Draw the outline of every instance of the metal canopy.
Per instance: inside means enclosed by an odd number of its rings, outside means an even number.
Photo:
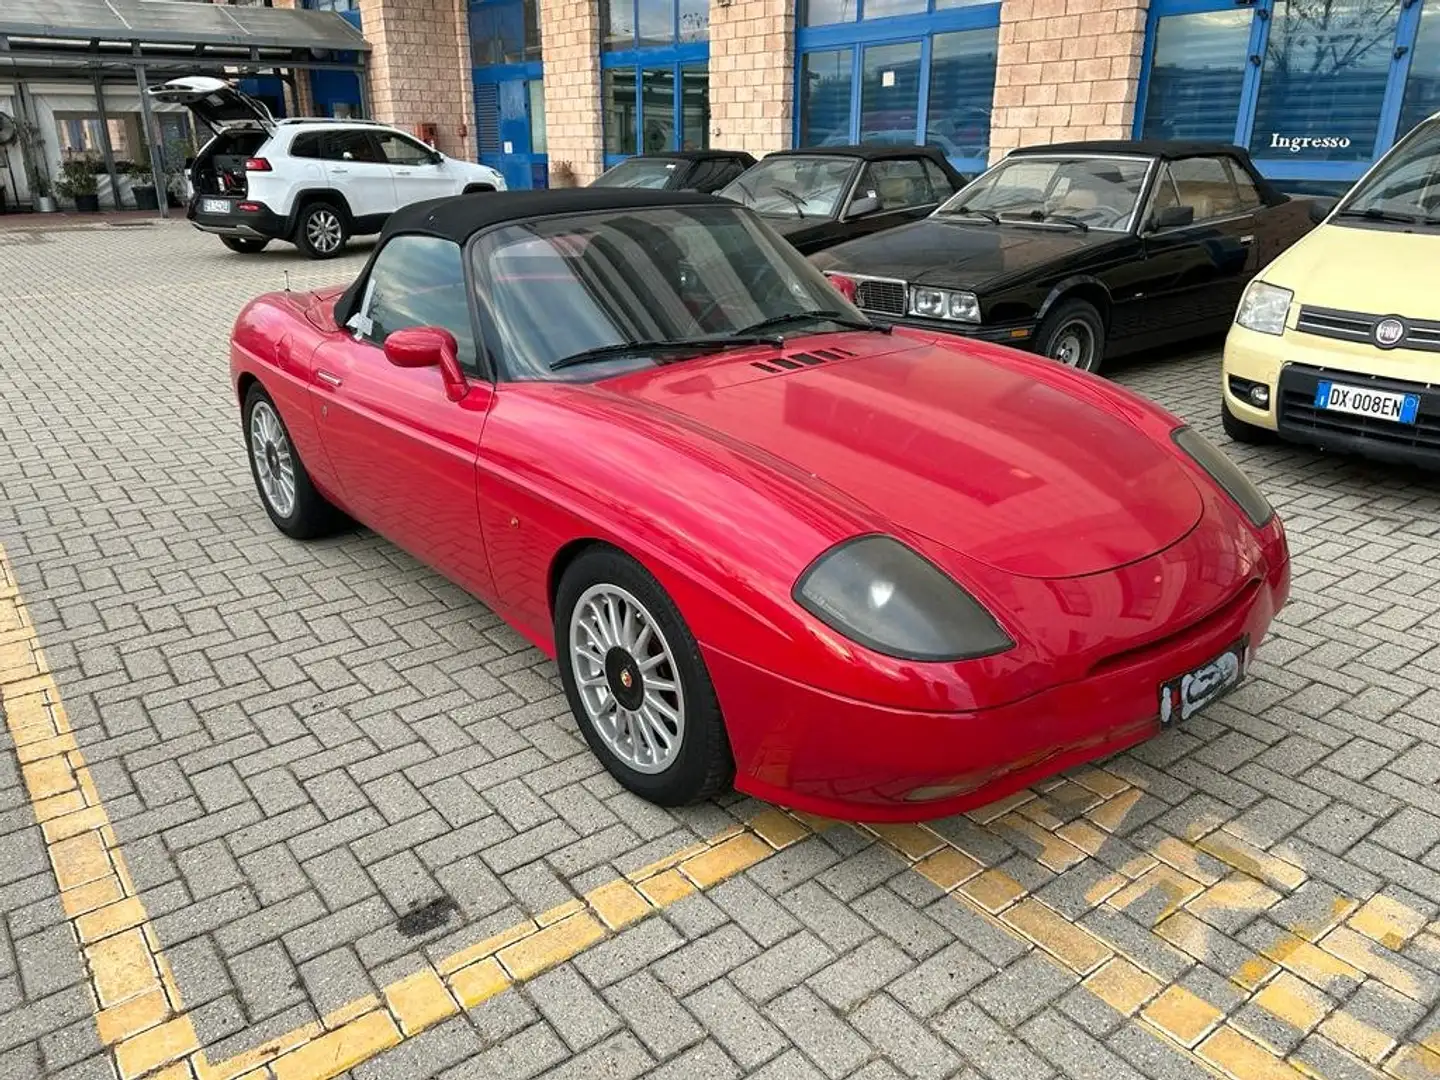
[[[12,50],[21,43],[12,39],[27,39],[57,42],[144,45],[224,46],[257,49],[368,51],[369,47],[360,32],[334,12],[220,5],[179,0],[4,0],[0,5],[0,38],[10,37]]]

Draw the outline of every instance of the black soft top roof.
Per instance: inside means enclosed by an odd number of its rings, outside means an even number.
[[[766,155],[764,159],[792,156],[829,156],[852,157],[868,160],[887,160],[896,158],[913,157],[918,155],[944,160],[944,153],[936,146],[880,143],[803,147],[772,152]]]
[[[390,238],[398,234],[433,236],[464,245],[473,234],[489,227],[540,217],[596,212],[638,210],[678,206],[720,206],[736,208],[736,203],[707,194],[628,188],[589,187],[569,189],[478,193],[425,200],[400,208],[390,216],[365,267],[337,301],[334,314],[336,323],[343,326],[359,308],[361,284],[366,280],[373,262]]]
[[[1285,202],[1289,198],[1259,173],[1245,148],[1225,142],[1142,139],[1138,140],[1101,140],[1025,146],[1012,150],[1008,156],[1039,155],[1061,153],[1153,157],[1168,161],[1205,156],[1227,156],[1243,167],[1250,176],[1263,200],[1268,206]]]
[[[658,159],[665,160],[683,160],[688,161],[722,159],[754,160],[753,155],[744,151],[719,149],[657,151],[630,156],[612,168],[629,161]]]

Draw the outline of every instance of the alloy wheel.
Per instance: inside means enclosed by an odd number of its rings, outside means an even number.
[[[1095,337],[1092,329],[1086,322],[1077,319],[1063,325],[1052,338],[1049,351],[1051,358],[1067,366],[1088,370],[1092,367],[1095,350]]]
[[[261,400],[251,410],[250,431],[251,451],[261,492],[273,512],[280,518],[289,518],[294,511],[296,503],[296,488],[295,465],[288,439],[277,414],[269,402]]]
[[[341,242],[342,228],[339,218],[334,212],[328,209],[320,209],[313,212],[309,217],[306,224],[306,233],[308,241],[315,250],[325,255],[337,250]]]
[[[604,744],[629,768],[645,774],[661,773],[672,764],[680,750],[685,731],[686,714],[684,693],[672,648],[653,614],[631,593],[617,585],[600,583],[585,590],[574,607],[569,628],[569,661],[586,715]]]

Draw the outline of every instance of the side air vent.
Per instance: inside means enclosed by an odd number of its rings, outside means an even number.
[[[778,373],[782,370],[777,367],[773,367],[765,363],[756,361],[751,363],[751,366],[767,373]]]
[[[791,359],[783,357],[772,359],[770,363],[786,370],[799,370],[803,365]]]
[[[795,354],[790,358],[808,366],[815,366],[825,363],[825,358],[817,354],[803,353]]]

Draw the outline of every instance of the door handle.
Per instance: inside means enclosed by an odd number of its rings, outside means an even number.
[[[349,171],[348,169],[331,167],[329,170],[332,174],[341,175],[346,175]]]
[[[334,374],[322,369],[317,369],[315,373],[317,379],[333,387],[340,387],[343,382],[342,378]]]
[[[1253,244],[1254,240],[1254,235],[1245,235],[1240,238],[1240,244],[1247,246]]]

